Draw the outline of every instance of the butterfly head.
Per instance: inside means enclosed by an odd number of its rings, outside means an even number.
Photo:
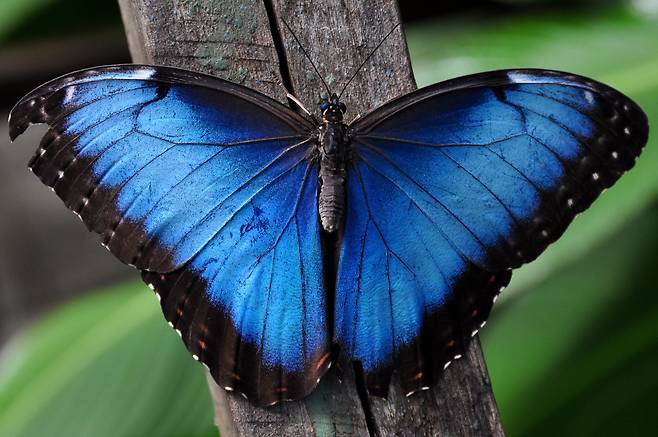
[[[319,106],[324,121],[335,123],[339,123],[342,122],[344,113],[346,112],[346,107],[344,103],[340,102],[337,94],[333,93],[329,99],[321,99]]]

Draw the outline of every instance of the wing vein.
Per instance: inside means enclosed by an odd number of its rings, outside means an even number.
[[[253,199],[265,189],[298,167],[300,163],[305,160],[302,156],[294,165],[282,172],[266,184],[261,187],[236,209],[220,227],[197,249],[196,253],[202,251],[207,245],[211,241],[239,214],[246,206],[252,203]],[[183,235],[175,245],[171,248],[171,252],[175,252],[175,250],[191,232],[207,218],[212,213],[208,213],[204,218],[199,221]],[[226,199],[224,199],[212,209],[215,210],[221,206]],[[152,239],[156,237],[157,234],[153,233]],[[224,260],[228,259],[229,254]]]
[[[576,106],[571,104],[567,102],[562,101],[554,97],[539,93],[535,93],[517,88],[508,91],[517,92],[533,96],[536,96],[550,100],[570,108],[579,113],[585,117],[597,123],[599,127],[604,129],[615,136],[616,136],[620,133],[610,128],[608,123],[603,121],[597,117],[594,117],[590,114],[588,114]],[[608,99],[601,94],[588,90],[593,93],[600,97],[606,101],[606,103],[610,103]]]
[[[363,156],[359,155],[359,158],[370,168],[378,174],[386,179],[394,186],[413,202],[416,207],[435,227],[440,234],[448,241],[455,250],[462,254],[466,259],[470,259],[458,249],[456,245],[447,236],[440,227],[424,209],[420,207],[414,198],[408,194],[394,181],[367,161]],[[390,158],[384,156],[385,159],[397,170],[407,178],[422,191],[424,192],[434,200],[449,214],[469,233],[485,252],[486,250],[486,246],[465,223],[440,201],[440,200],[430,193],[393,162]]]
[[[229,199],[243,189],[257,177],[261,175],[274,165],[282,158],[292,151],[308,143],[309,139],[288,147],[251,177],[240,185],[223,199],[219,202],[189,229],[181,236],[178,242],[171,249],[173,252],[181,243],[195,228],[203,223]],[[296,168],[304,158],[302,157],[292,166],[259,189],[231,215],[222,228],[231,221],[234,216],[239,212],[259,193],[281,177]],[[151,237],[143,242],[138,251],[139,252],[156,238],[160,230],[165,226],[167,221],[166,220],[151,232]],[[163,199],[162,197],[151,209],[144,217],[148,216],[153,209],[157,207]],[[214,238],[217,234],[216,232],[210,239]],[[138,232],[136,228],[133,233]]]
[[[379,236],[387,251],[391,253],[411,274],[415,276],[415,274],[405,261],[390,247],[383,234],[378,224],[375,220],[369,205],[367,195],[360,171],[357,166],[356,171],[357,175],[360,185],[362,191],[364,195],[366,209],[368,213],[369,219],[375,228]]]
[[[406,144],[422,147],[437,148],[437,149],[449,147],[486,147],[526,135],[525,133],[518,133],[489,143],[481,144],[437,144],[392,137],[373,135],[359,135],[355,138],[355,142],[362,142],[365,140],[375,140]]]
[[[159,85],[148,85],[150,86],[138,87],[120,91],[99,97],[99,98],[90,100],[83,104],[79,106],[75,107],[68,111],[63,111],[54,118],[46,124],[53,126],[58,123],[63,119],[70,116],[75,113],[86,108],[91,105],[102,101],[108,98],[113,98],[119,96],[123,94],[127,94],[135,91],[151,89],[157,89]],[[54,92],[46,99],[49,100],[52,96],[52,95],[68,87],[64,87]],[[69,85],[74,87],[78,85]],[[155,99],[159,98],[156,95]],[[123,112],[121,110],[116,112]],[[149,99],[147,102],[151,101]]]
[[[517,109],[522,112],[527,111],[540,117],[552,123],[567,133],[590,152],[591,155],[599,159],[600,161],[605,162],[605,159],[595,150],[589,145],[588,139],[581,136],[573,131],[568,127],[554,118],[538,112],[529,108],[520,106],[520,105],[504,100],[504,104],[505,103]]]
[[[270,137],[264,137],[227,143],[211,142],[206,143],[202,142],[177,142],[137,129],[134,131],[140,134],[146,136],[173,144],[177,146],[186,147],[194,146],[205,147],[223,147],[221,148],[249,145],[266,142],[286,140],[302,139],[306,137],[302,135],[290,135]]]

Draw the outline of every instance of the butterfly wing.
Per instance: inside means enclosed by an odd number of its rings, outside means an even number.
[[[354,159],[348,175],[348,208],[336,289],[336,340],[352,358],[361,362],[371,391],[385,394],[392,367],[399,369],[403,385],[411,392],[431,384],[442,367],[462,354],[469,339],[484,323],[497,293],[510,281],[510,270],[534,259],[563,233],[570,221],[633,165],[648,137],[647,118],[634,102],[605,85],[574,75],[538,70],[516,70],[477,74],[428,87],[380,107],[354,125]]]
[[[194,358],[205,364],[219,385],[230,391],[236,390],[259,405],[270,405],[283,400],[299,399],[308,395],[328,368],[330,352],[317,211],[317,168],[308,163],[297,166],[289,179],[272,185],[271,191],[264,194],[268,200],[265,204],[256,202],[221,233],[183,268],[170,273],[142,272],[143,280],[158,293],[165,318],[183,339]],[[286,190],[290,184],[300,185],[297,192]]]
[[[23,98],[10,113],[10,134],[13,139],[33,123],[47,123],[50,127],[30,164],[32,171],[74,210],[91,230],[101,234],[105,246],[122,261],[143,270],[145,279],[159,294],[164,313],[196,358],[207,364],[219,385],[241,391],[260,404],[308,394],[328,365],[329,342],[325,322],[325,305],[318,221],[315,215],[317,167],[307,159],[313,126],[290,109],[255,91],[215,78],[171,68],[127,65],[81,71],[52,81]]]

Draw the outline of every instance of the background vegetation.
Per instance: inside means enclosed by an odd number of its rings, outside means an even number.
[[[534,263],[517,271],[511,285],[497,304],[482,337],[487,362],[506,431],[510,436],[533,435],[655,435],[658,431],[658,374],[658,266],[656,255],[658,247],[658,141],[655,133],[635,168],[572,225],[563,238]],[[130,436],[134,435],[185,436],[216,436],[204,373],[188,356],[176,335],[167,327],[150,292],[137,280],[73,298],[5,343],[0,359],[0,436]],[[500,2],[469,2],[449,10],[433,10],[433,18],[417,21],[423,10],[403,4],[412,63],[420,86],[459,75],[498,68],[537,67],[571,71],[603,81],[631,96],[646,110],[652,124],[658,127],[658,0],[594,2],[518,1]],[[96,1],[96,12],[83,16],[79,0],[4,0],[0,5],[0,42],[6,47],[29,40],[51,38],[63,29],[83,39],[92,29],[121,26],[113,0]]]

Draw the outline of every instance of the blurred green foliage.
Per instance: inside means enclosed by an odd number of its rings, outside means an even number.
[[[5,0],[0,3],[0,42],[5,39],[15,30],[21,27],[24,22],[31,16],[44,8],[49,3],[53,0]]]
[[[655,365],[658,361],[658,272],[655,252],[658,247],[658,176],[654,168],[658,160],[658,145],[654,135],[635,169],[601,197],[539,260],[517,272],[511,288],[501,298],[482,337],[486,356],[507,435],[651,435],[658,429],[655,399],[658,387]],[[15,341],[0,359],[0,436],[139,435],[215,436],[210,400],[201,367],[189,359],[180,341],[166,325],[150,292],[142,285],[130,285],[106,291],[65,306]],[[646,110],[653,125],[658,125],[658,17],[625,5],[601,8],[559,9],[491,16],[475,14],[429,22],[406,29],[414,68],[420,86],[458,75],[499,68],[538,67],[571,71],[601,80],[632,96]],[[7,19],[3,14],[0,5],[0,40]],[[22,1],[38,7],[49,0]]]
[[[152,292],[139,283],[110,289],[65,306],[32,329],[10,346],[0,368],[0,436],[217,436],[217,431],[213,423],[212,405],[202,368],[191,361],[178,336],[166,325]]]
[[[568,71],[591,77],[615,87],[636,100],[651,117],[658,114],[658,75],[658,16],[644,17],[634,9],[616,7],[578,12],[543,12],[529,15],[516,15],[490,20],[480,16],[416,26],[408,31],[408,40],[414,68],[419,86],[470,73],[505,68],[530,67]],[[645,150],[635,169],[626,175],[571,226],[565,238],[549,248],[541,257],[541,262],[534,263],[515,274],[512,291],[542,279],[560,265],[570,262],[591,250],[594,244],[628,221],[658,194],[658,180],[651,168],[658,162],[658,148],[649,146]]]
[[[648,435],[658,433],[657,396],[658,383],[655,368],[658,358],[658,264],[655,251],[658,247],[658,176],[655,170],[658,159],[658,146],[655,135],[650,135],[649,143],[635,168],[576,220],[562,238],[533,263],[515,272],[511,287],[503,294],[482,336],[487,362],[506,431],[511,435]],[[658,126],[658,17],[637,9],[616,6],[599,10],[558,11],[498,17],[492,21],[476,15],[458,21],[430,23],[407,30],[414,69],[420,86],[459,75],[504,68],[532,67],[571,71],[603,81],[634,98],[649,115],[650,125]]]
[[[601,241],[585,256],[570,264],[496,310],[490,321],[490,329],[484,330],[482,339],[495,393],[508,435],[549,436],[559,435],[590,436],[651,435],[658,430],[656,395],[658,391],[658,378],[655,373],[658,356],[658,272],[656,268],[656,248],[658,244],[658,201],[611,236]]]
[[[658,160],[658,145],[653,134],[637,166],[571,225],[566,234],[535,262],[516,271],[512,284],[495,309],[482,338],[491,378],[508,435],[654,435],[658,430],[658,406],[655,399],[658,387],[655,369],[658,358],[658,276],[656,254],[658,246],[658,178],[655,171]],[[658,17],[633,8],[616,6],[597,10],[557,11],[499,17],[492,20],[474,16],[448,22],[430,23],[409,29],[408,38],[414,69],[420,86],[458,75],[503,68],[534,67],[570,71],[600,80],[628,94],[645,109],[653,126],[658,125],[658,52],[654,49],[658,36]]]
[[[71,35],[86,31],[98,31],[99,28],[120,26],[120,17],[118,3],[114,0],[0,0],[0,44],[9,40],[32,40],[45,37]]]

